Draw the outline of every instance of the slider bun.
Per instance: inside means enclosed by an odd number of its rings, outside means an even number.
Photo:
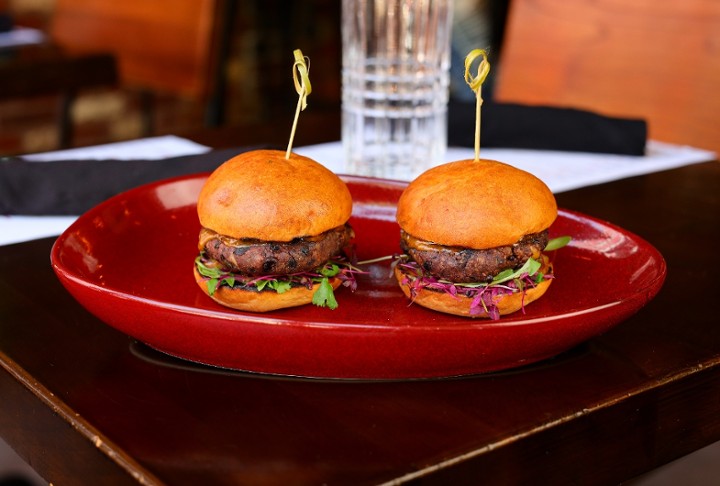
[[[524,236],[546,230],[557,217],[557,205],[553,194],[541,180],[529,173],[497,161],[482,159],[480,160],[462,160],[441,165],[428,170],[411,182],[400,197],[397,209],[397,220],[401,228],[414,237],[446,246],[457,246],[475,249],[484,249],[514,244]]]
[[[340,178],[328,169],[311,159],[294,153],[286,160],[284,151],[272,150],[256,150],[243,153],[222,164],[208,178],[199,195],[197,209],[201,225],[220,234],[236,238],[251,238],[266,241],[288,242],[297,237],[314,236],[347,223],[352,211],[352,200],[348,188]]]

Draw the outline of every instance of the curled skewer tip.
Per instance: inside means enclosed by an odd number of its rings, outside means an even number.
[[[307,97],[312,91],[312,89],[309,77],[309,69],[310,59],[304,55],[300,49],[297,49],[293,51],[295,61],[293,65],[293,79],[296,91],[300,97],[302,106],[301,109],[304,110],[307,105]]]
[[[470,51],[466,57],[464,62],[465,70],[465,80],[469,87],[475,92],[476,92],[480,89],[482,84],[486,79],[490,69],[490,65],[487,56],[487,51],[483,49],[475,49]],[[473,64],[480,56],[482,58],[478,66],[477,75],[473,76],[471,69]]]
[[[307,96],[311,93],[312,89],[309,77],[309,65],[310,61],[308,57],[304,56],[300,49],[293,50],[294,62],[292,69],[294,86],[299,97],[285,158],[289,160],[300,111],[304,110],[307,106]]]
[[[466,57],[464,62],[465,70],[464,76],[466,82],[476,96],[476,118],[475,141],[475,161],[479,160],[480,142],[481,108],[483,102],[481,92],[482,84],[486,79],[490,70],[490,63],[488,62],[486,49],[473,49]],[[474,76],[471,70],[473,63],[479,58],[481,59],[477,69],[477,74]]]

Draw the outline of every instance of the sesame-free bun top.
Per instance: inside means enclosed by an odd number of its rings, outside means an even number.
[[[198,200],[197,209],[201,225],[220,234],[236,238],[252,238],[267,241],[289,241],[296,237],[315,236],[346,223],[352,213],[352,200],[348,188],[338,176],[312,159],[293,153],[286,160],[284,151],[272,150],[256,150],[243,153],[222,164],[209,177],[201,190]]]
[[[557,217],[557,205],[553,194],[541,180],[529,173],[497,161],[481,159],[479,160],[463,160],[440,165],[426,171],[409,184],[399,199],[397,210],[397,221],[403,230],[419,239],[447,246],[458,246],[475,249],[484,249],[515,244],[523,236],[547,229]]]

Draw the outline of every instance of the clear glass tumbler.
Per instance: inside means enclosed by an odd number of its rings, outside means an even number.
[[[443,160],[447,145],[447,113],[453,0],[343,0],[342,9],[343,68],[342,73],[342,139],[348,173],[394,179],[410,179]]]

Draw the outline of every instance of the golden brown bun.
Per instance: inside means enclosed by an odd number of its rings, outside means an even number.
[[[204,293],[221,305],[242,311],[255,312],[266,312],[284,308],[299,306],[311,303],[313,295],[320,284],[316,284],[310,289],[303,287],[294,287],[282,293],[271,291],[263,291],[259,292],[239,289],[232,289],[226,286],[219,286],[211,297],[209,294],[206,282],[194,266],[194,275],[196,281]],[[329,282],[333,289],[337,289],[342,283],[339,278],[328,278]]]
[[[402,229],[416,238],[447,246],[459,246],[476,249],[483,249],[514,244],[524,236],[546,230],[557,217],[557,204],[551,191],[541,180],[529,173],[500,162],[482,159],[478,161],[465,160],[444,164],[428,170],[411,182],[400,197],[397,209],[397,220]]]
[[[394,274],[405,296],[412,299],[414,303],[433,310],[459,316],[477,318],[488,318],[488,314],[470,315],[470,309],[472,299],[464,296],[453,296],[447,293],[430,290],[421,290],[413,299],[408,285],[402,283],[404,276],[399,266],[395,266]],[[497,303],[500,315],[505,315],[513,313],[541,297],[550,286],[552,279],[546,279],[533,288],[526,290],[524,297],[521,292],[513,294],[502,296]],[[543,255],[543,266],[540,270],[545,273],[552,268],[548,261],[547,257]]]
[[[270,150],[257,150],[241,154],[225,162],[212,173],[200,192],[197,208],[201,225],[218,233],[236,238],[253,238],[266,241],[289,241],[296,237],[315,236],[346,223],[352,213],[352,199],[346,184],[329,170],[311,159],[294,153],[286,160],[284,151]]]

